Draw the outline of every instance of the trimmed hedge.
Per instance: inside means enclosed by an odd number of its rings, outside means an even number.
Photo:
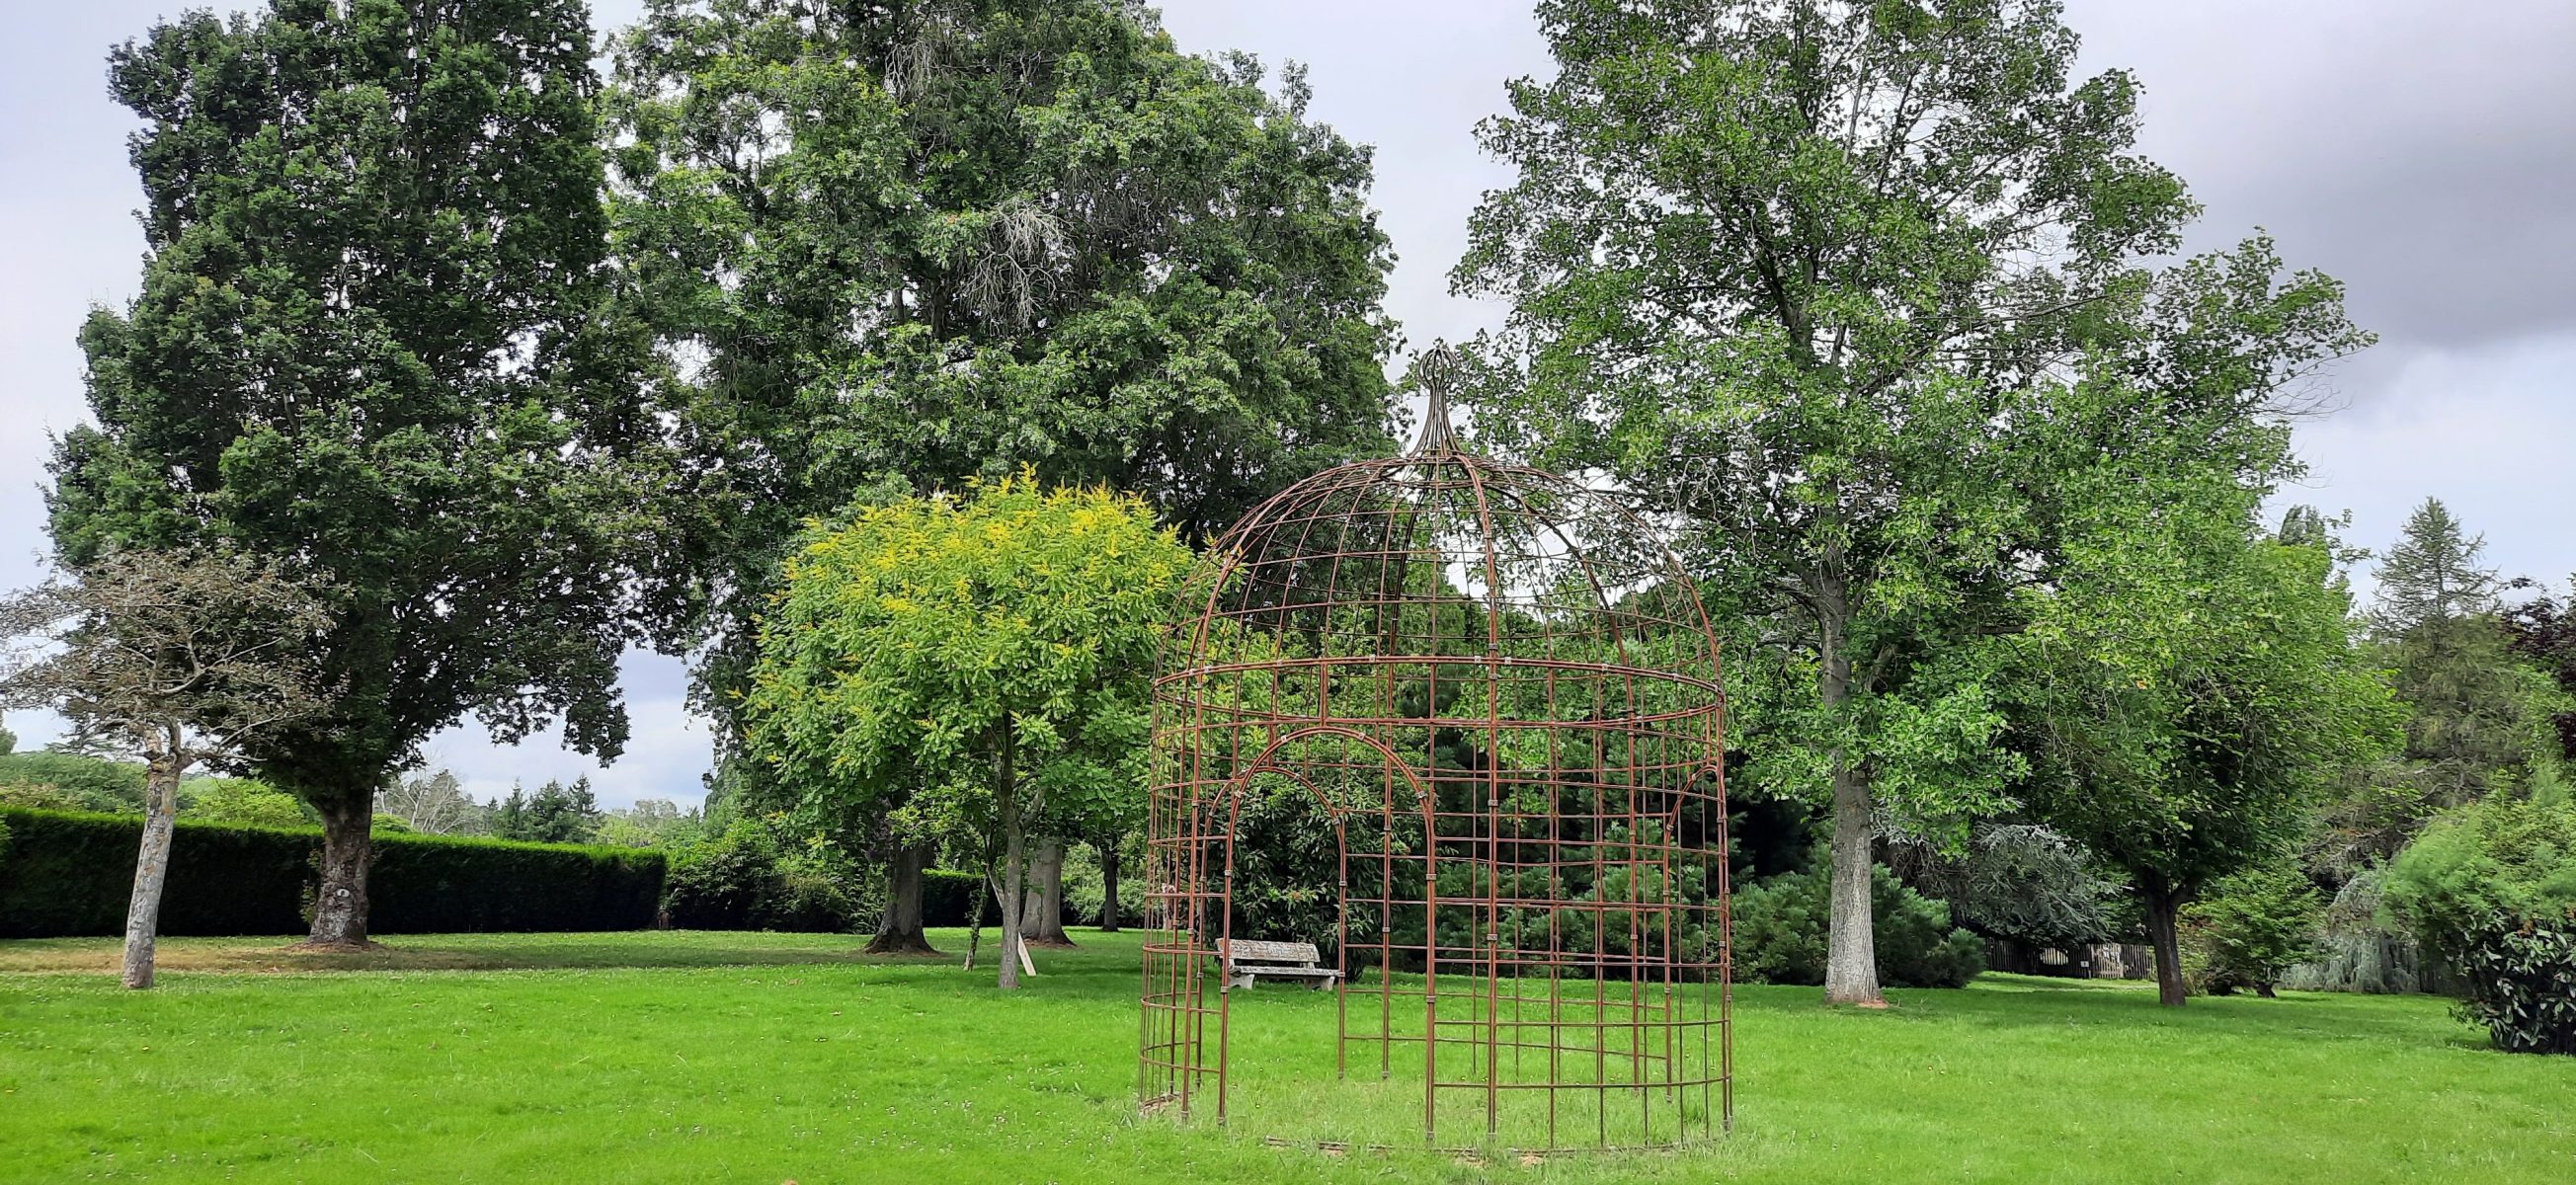
[[[664,855],[654,851],[378,833],[369,879],[370,931],[385,933],[591,931],[645,928],[655,920],[666,867]],[[10,839],[0,858],[0,938],[122,935],[142,821],[131,816],[0,809]],[[308,929],[303,913],[321,844],[320,831],[181,821],[177,825],[159,929],[164,936],[293,935]]]
[[[975,872],[932,868],[923,872],[923,924],[927,927],[964,927],[969,924],[968,914],[974,902],[981,877]],[[1001,919],[999,904],[987,892],[983,902],[984,925],[998,925]]]

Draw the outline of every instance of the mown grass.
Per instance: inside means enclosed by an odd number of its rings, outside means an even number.
[[[2170,1013],[2139,987],[1990,976],[1965,991],[1894,992],[1899,1008],[1879,1015],[1821,1009],[1811,988],[1740,988],[1736,1133],[1701,1152],[1469,1162],[1424,1151],[1341,1154],[1266,1146],[1246,1120],[1227,1132],[1134,1114],[1136,947],[1131,936],[1082,935],[1084,950],[1041,954],[1041,977],[1010,998],[948,961],[863,959],[842,935],[647,934],[402,936],[382,955],[298,956],[267,940],[169,940],[160,989],[132,994],[113,986],[111,942],[0,942],[0,1179],[203,1181],[840,1181],[1274,1182],[1527,1180],[1557,1182],[2086,1180],[2563,1182],[2576,1179],[2576,1060],[2500,1055],[2432,999],[2331,996],[2202,1000]],[[1419,1094],[1330,1087],[1332,996],[1267,988],[1236,1000],[1238,1089],[1310,1132],[1377,1130]]]

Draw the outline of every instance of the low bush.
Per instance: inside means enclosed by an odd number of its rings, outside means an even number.
[[[2532,799],[2493,797],[2457,811],[2431,826],[2391,863],[2382,891],[2382,907],[2421,936],[2425,946],[2463,978],[2467,996],[2461,1007],[2464,1018],[2488,1028],[2497,1046],[2508,1051],[2576,1053],[2576,802],[2563,787],[2546,786]]]
[[[1810,870],[1773,876],[1736,892],[1732,908],[1736,977],[1745,982],[1816,985],[1824,983],[1830,901],[1830,871],[1820,859]],[[1873,865],[1873,933],[1881,985],[1901,987],[1960,987],[1985,969],[1983,943],[1968,930],[1952,927],[1949,906],[1908,889],[1885,867]]]
[[[224,777],[193,778],[181,787],[180,816],[197,821],[291,828],[318,826],[318,816],[297,797],[255,779]],[[379,825],[391,818],[381,813],[376,817]]]
[[[2576,1055],[2576,906],[2556,916],[2498,920],[2467,936],[2459,956],[2459,969],[2470,985],[2470,997],[2460,1005],[2464,1018],[2487,1028],[2502,1051]]]
[[[2323,899],[2301,869],[2286,866],[2251,870],[2220,882],[2200,900],[2187,907],[2182,918],[2185,974],[2197,991],[2220,996],[2249,988],[2268,998],[2289,967],[2318,957],[2325,912]]]
[[[852,875],[835,853],[822,855],[792,851],[769,822],[743,819],[717,837],[683,852],[670,871],[664,904],[671,925],[686,929],[845,932],[858,928],[866,910],[849,888]]]
[[[37,751],[0,755],[0,806],[111,812],[141,812],[145,798],[143,765],[74,753]]]
[[[589,931],[643,928],[651,924],[666,868],[660,853],[427,836],[378,834],[369,881],[369,928],[380,933]],[[0,861],[0,937],[96,936],[122,934],[142,821],[136,816],[5,810],[0,820],[12,833],[5,861]],[[182,822],[177,825],[159,928],[166,935],[290,935],[306,930],[305,907],[321,842],[319,830]]]

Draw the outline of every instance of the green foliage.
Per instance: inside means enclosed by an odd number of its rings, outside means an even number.
[[[380,833],[370,885],[370,926],[388,933],[633,929],[651,924],[666,868],[659,853]],[[0,869],[0,938],[122,934],[142,821],[140,817],[11,810],[4,812],[12,834],[8,863]],[[162,935],[292,934],[306,930],[304,903],[312,891],[321,836],[315,832],[183,820],[177,824],[160,922]]]
[[[1831,871],[1819,860],[1816,868],[1778,875],[1737,890],[1732,901],[1736,975],[1745,982],[1814,985],[1824,983]],[[1885,986],[1960,987],[1984,970],[1984,945],[1972,932],[1952,928],[1950,907],[1907,888],[1884,866],[1872,865],[1872,918],[1879,979]]]
[[[2377,569],[2377,603],[2372,618],[2374,628],[2386,637],[2402,637],[2423,627],[2489,614],[2496,609],[2500,584],[2495,569],[2481,566],[2484,536],[2470,536],[2439,499],[2429,497],[2412,512]]]
[[[2544,656],[2531,640],[2546,631],[2554,605],[2542,597],[2500,616],[2497,574],[2480,564],[2483,539],[2471,536],[2438,500],[2429,499],[2415,511],[2379,568],[2378,606],[2372,617],[2377,661],[2392,671],[2394,692],[2407,709],[2403,750],[2360,773],[2325,811],[2312,860],[2330,875],[2351,875],[2392,858],[2436,815],[2492,794],[2521,792],[2537,781],[2563,777],[2569,757],[2559,722],[2576,710],[2576,698],[2523,661]]]
[[[2325,917],[2325,904],[2313,883],[2293,864],[2246,870],[2219,882],[2182,914],[2186,975],[2200,991],[2221,994],[2251,987],[2267,997],[2290,966],[2313,959],[2320,951],[2318,936]]]
[[[2415,929],[2434,949],[2453,955],[2462,949],[2466,936],[2485,932],[2491,923],[2554,918],[2576,903],[2576,797],[2553,785],[2531,799],[2492,798],[2455,812],[2432,825],[2389,866],[2382,892],[2382,903],[2394,919]]]
[[[2553,717],[2576,706],[2545,674],[2525,666],[2510,649],[2510,637],[2494,616],[2481,614],[2427,620],[2374,646],[2373,659],[2392,671],[2392,690],[2406,708],[2403,750],[2359,773],[2325,810],[2317,858],[2328,869],[2343,873],[2393,858],[2437,814],[2496,793],[2523,793],[2537,781],[2562,777],[2565,766]]]
[[[2217,879],[2281,857],[2304,838],[2314,809],[2353,774],[2395,747],[2402,713],[2349,635],[2347,595],[2334,576],[2330,546],[2269,537],[2252,523],[2259,492],[2225,475],[2179,468],[2135,476],[2145,498],[2103,503],[2071,541],[2054,587],[2035,597],[2032,624],[2014,641],[2025,666],[2012,685],[2021,703],[2014,741],[2032,755],[2033,773],[2023,792],[2030,811],[2130,877],[2156,930],[2173,924],[2175,910]]]
[[[145,769],[140,763],[112,760],[84,754],[46,750],[0,755],[0,803],[39,809],[61,809],[118,813],[143,811]]]
[[[2456,954],[2461,972],[2471,988],[2459,1010],[2463,1018],[2487,1027],[2497,1047],[2508,1052],[2576,1054],[2576,905],[2553,917],[2533,917],[2516,921],[2499,919],[2463,935]]]
[[[722,834],[674,858],[663,905],[673,926],[690,929],[742,929],[811,932],[850,932],[867,916],[864,905],[850,889],[856,870],[825,843],[800,846],[784,833],[781,819],[740,820]]]
[[[614,755],[627,736],[614,682],[623,636],[623,554],[644,515],[620,455],[640,429],[636,379],[607,301],[606,236],[588,17],[574,0],[449,6],[434,21],[412,6],[278,0],[233,22],[197,10],[111,53],[110,93],[144,121],[132,140],[148,252],[139,294],[123,311],[98,310],[82,330],[93,426],[65,432],[55,461],[50,523],[60,557],[77,567],[111,550],[222,540],[251,554],[322,565],[335,580],[329,631],[313,651],[335,691],[323,717],[262,739],[251,754],[260,775],[347,822],[361,821],[378,786],[427,736],[471,712],[507,741],[559,719],[575,748]]]
[[[2392,918],[2412,928],[2461,977],[2467,988],[2463,1016],[2487,1026],[2498,1046],[2511,1051],[2576,1053],[2576,795],[2553,783],[2529,798],[2493,797],[2450,814],[2430,827],[2389,866],[2381,900]]]
[[[1564,467],[1598,467],[1689,524],[1681,545],[1719,617],[1748,623],[1733,661],[1732,729],[1756,783],[1835,804],[1834,860],[1851,869],[1870,859],[1870,819],[1888,811],[1940,830],[2009,805],[2026,750],[1994,743],[2008,722],[2007,645],[2075,531],[2102,505],[2155,506],[2125,468],[2147,464],[2259,483],[2278,473],[2286,444],[2275,395],[2312,364],[2367,341],[2345,319],[2333,280],[2282,271],[2266,239],[2150,273],[2135,261],[2172,251],[2195,208],[2177,178],[2136,153],[2138,86],[2126,72],[2077,77],[2076,40],[2056,5],[1774,4],[1757,0],[1544,0],[1537,16],[1555,57],[1552,76],[1513,84],[1511,113],[1483,124],[1480,141],[1519,175],[1478,206],[1457,286],[1515,302],[1507,329],[1480,342],[1490,403],[1479,435]],[[1840,967],[1837,994],[1864,999],[1866,967]]]
[[[0,724],[0,757],[7,757],[14,753],[17,740],[17,734]]]
[[[633,807],[608,811],[600,820],[591,842],[606,846],[643,847],[682,850],[693,847],[707,838],[707,823],[703,809],[692,808],[684,812],[671,799],[645,798],[637,801]]]
[[[976,872],[933,868],[923,872],[924,922],[926,926],[969,926],[969,915],[981,889],[982,875]],[[982,924],[995,926],[1001,919],[999,904],[988,892],[982,892]]]
[[[531,797],[515,786],[507,798],[494,805],[491,818],[492,832],[496,837],[527,842],[556,843],[592,843],[605,816],[598,807],[594,793],[585,775],[569,786],[550,779]]]
[[[1923,841],[1890,841],[1889,859],[1909,886],[1950,905],[1957,923],[1985,937],[2013,940],[2036,947],[2070,948],[2113,938],[2112,908],[2122,886],[2095,873],[2087,853],[2057,833],[2034,825],[1997,823],[1976,826],[1967,844],[1954,852]]]
[[[1370,154],[1307,117],[1303,75],[1292,67],[1273,96],[1252,58],[1183,55],[1142,5],[1079,0],[820,6],[776,0],[654,0],[643,22],[616,39],[616,84],[606,98],[617,197],[614,235],[678,376],[668,379],[682,498],[668,499],[656,623],[709,655],[700,673],[708,708],[729,720],[747,686],[758,618],[808,517],[834,515],[862,492],[927,493],[1032,467],[1045,482],[1102,483],[1140,494],[1189,539],[1210,537],[1287,481],[1386,446],[1390,393],[1380,365],[1394,331],[1379,309],[1392,256],[1366,200]]]
[[[1070,833],[1101,814],[1127,811],[1143,790],[1150,661],[1190,555],[1137,498],[1100,489],[1044,488],[1026,475],[971,487],[965,498],[906,499],[858,509],[847,526],[817,526],[787,568],[785,593],[762,622],[760,659],[745,707],[751,750],[806,792],[808,810],[866,814],[903,802],[915,828],[972,840],[980,852],[1001,852],[1027,818],[1044,817]]]
[[[269,827],[300,828],[316,825],[314,813],[297,798],[257,780],[244,778],[211,777],[188,780],[181,785],[181,815],[198,822],[243,824]]]

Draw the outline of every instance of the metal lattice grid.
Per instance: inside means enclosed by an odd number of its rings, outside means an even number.
[[[1191,616],[1171,639],[1156,685],[1139,1093],[1148,1109],[1229,1116],[1230,1036],[1241,1013],[1220,969],[1224,942],[1298,936],[1251,931],[1236,878],[1274,864],[1238,844],[1245,805],[1282,792],[1309,796],[1330,822],[1334,855],[1333,902],[1326,949],[1339,970],[1334,1068],[1342,1082],[1417,1083],[1424,1140],[1480,1119],[1482,1142],[1528,1148],[1667,1146],[1713,1135],[1732,1121],[1730,941],[1718,659],[1714,635],[1692,584],[1656,535],[1605,492],[1459,449],[1433,372],[1431,416],[1411,455],[1327,470],[1269,499],[1218,541],[1188,586]]]

